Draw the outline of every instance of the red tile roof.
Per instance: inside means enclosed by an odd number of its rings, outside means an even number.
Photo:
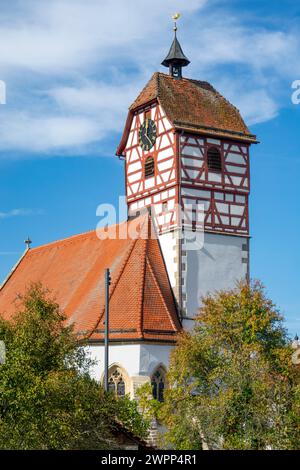
[[[138,109],[146,104],[158,100],[175,129],[200,133],[208,135],[231,138],[252,142],[256,142],[256,136],[252,135],[247,127],[240,114],[239,110],[235,107],[218,92],[207,82],[199,81],[185,78],[181,79],[176,79],[168,75],[156,72],[152,77],[145,87],[131,106],[125,131],[120,145],[117,151],[117,155],[121,155],[124,150],[133,114]]]
[[[174,342],[181,327],[162,254],[157,238],[147,239],[144,231],[150,227],[148,217],[142,216],[137,220],[116,226],[117,233],[138,223],[139,228],[137,237],[133,240],[129,239],[100,240],[94,231],[86,233],[29,250],[4,284],[0,291],[0,312],[7,319],[12,318],[20,302],[20,297],[31,283],[39,282],[50,291],[66,315],[68,324],[74,323],[76,333],[92,340],[103,340],[104,324],[104,271],[108,266],[111,270],[112,284],[110,290],[110,340],[147,340],[169,342]]]

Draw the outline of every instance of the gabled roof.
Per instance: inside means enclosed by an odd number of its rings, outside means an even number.
[[[157,237],[148,240],[144,230],[149,230],[150,224],[148,215],[116,226],[117,239],[100,240],[95,231],[86,233],[26,251],[25,255],[0,290],[0,312],[6,319],[11,319],[20,304],[20,297],[31,283],[40,282],[49,290],[66,315],[68,324],[74,323],[76,332],[80,337],[102,341],[104,330],[104,271],[108,266],[111,270],[112,283],[110,290],[110,339],[116,341],[143,340],[173,342],[181,328],[172,291]],[[118,234],[124,233],[124,229],[132,229],[138,227],[136,239],[122,239]]]
[[[126,127],[120,144],[117,151],[117,155],[121,156],[124,151],[130,129],[131,122],[135,111],[147,104],[157,100],[161,105],[170,121],[175,129],[199,133],[207,135],[232,138],[248,142],[256,142],[256,136],[252,135],[241,116],[239,110],[235,107],[207,82],[189,79],[185,78],[177,79],[169,75],[157,72],[152,77],[145,87],[134,102],[130,107]]]

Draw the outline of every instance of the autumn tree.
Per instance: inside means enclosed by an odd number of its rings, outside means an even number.
[[[101,386],[89,376],[89,370],[91,363],[85,348],[79,345],[72,326],[66,326],[65,317],[59,307],[39,285],[34,285],[29,290],[22,301],[21,309],[10,323],[0,318],[0,340],[4,341],[6,346],[6,362],[0,366],[0,449],[111,449],[116,447],[114,436],[115,423],[120,422],[141,437],[146,436],[147,424],[138,413],[136,404],[128,399],[118,400],[111,394],[105,394]]]
[[[203,299],[203,304],[193,330],[182,334],[177,345],[172,354],[168,378],[169,388],[165,395],[165,402],[160,411],[160,418],[169,429],[164,437],[165,445],[170,445],[178,449],[199,449],[203,448],[216,449],[297,449],[300,445],[299,382],[299,370],[292,365],[290,342],[283,325],[283,319],[270,299],[268,299],[261,284],[257,282],[250,285],[244,283],[227,292],[219,292]]]

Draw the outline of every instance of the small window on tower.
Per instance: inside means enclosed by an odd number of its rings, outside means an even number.
[[[155,172],[154,158],[152,157],[148,157],[145,162],[144,172],[145,174],[145,178],[149,178],[154,176]]]
[[[220,151],[217,148],[213,147],[208,149],[207,156],[207,161],[208,169],[211,171],[217,172],[221,172],[222,170],[222,160]]]

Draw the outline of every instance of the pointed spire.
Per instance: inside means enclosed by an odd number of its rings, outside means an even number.
[[[175,36],[169,52],[165,59],[162,63],[163,66],[168,67],[171,76],[178,79],[182,78],[182,67],[187,66],[190,62],[188,58],[184,54],[181,46],[177,38],[177,20],[182,16],[178,13],[172,17],[174,21],[174,30]]]

